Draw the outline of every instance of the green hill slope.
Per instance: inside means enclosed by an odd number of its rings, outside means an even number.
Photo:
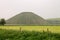
[[[23,12],[11,18],[6,21],[7,24],[20,25],[46,25],[47,23],[47,21],[41,17],[31,12]]]
[[[60,18],[50,18],[52,19],[47,19],[48,22],[52,25],[60,25]]]

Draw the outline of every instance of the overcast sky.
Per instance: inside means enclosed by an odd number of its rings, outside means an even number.
[[[23,12],[28,11],[29,12],[33,12],[38,15],[46,19],[49,18],[59,18],[60,16],[60,0],[0,0],[0,18],[3,18],[8,19],[15,15],[20,13]]]

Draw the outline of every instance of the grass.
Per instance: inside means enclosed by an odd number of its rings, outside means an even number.
[[[20,31],[8,30],[4,30],[0,29],[0,40],[60,40],[60,34],[48,32],[47,30],[47,32],[43,32],[31,31]]]
[[[60,40],[60,26],[0,26],[0,40]]]
[[[60,33],[60,26],[0,26],[0,29],[13,30],[20,30],[33,31],[38,31],[42,32],[43,31],[47,31],[47,30],[53,33]]]

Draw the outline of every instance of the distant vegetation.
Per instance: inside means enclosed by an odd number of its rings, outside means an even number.
[[[60,34],[55,33],[57,34],[49,32],[48,31],[46,32],[43,31],[43,32],[29,31],[18,31],[8,30],[4,30],[0,29],[0,40],[60,40]]]
[[[47,19],[47,22],[51,24],[48,25],[60,25],[60,18],[50,18],[52,19]]]
[[[6,23],[5,19],[0,19],[0,25],[2,25],[6,24]]]

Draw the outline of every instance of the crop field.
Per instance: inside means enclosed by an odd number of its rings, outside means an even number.
[[[0,26],[0,40],[60,40],[60,26]]]
[[[60,33],[60,26],[0,26],[0,29],[13,30],[20,30],[33,31],[38,31],[42,32],[45,31],[49,31],[53,33]]]

